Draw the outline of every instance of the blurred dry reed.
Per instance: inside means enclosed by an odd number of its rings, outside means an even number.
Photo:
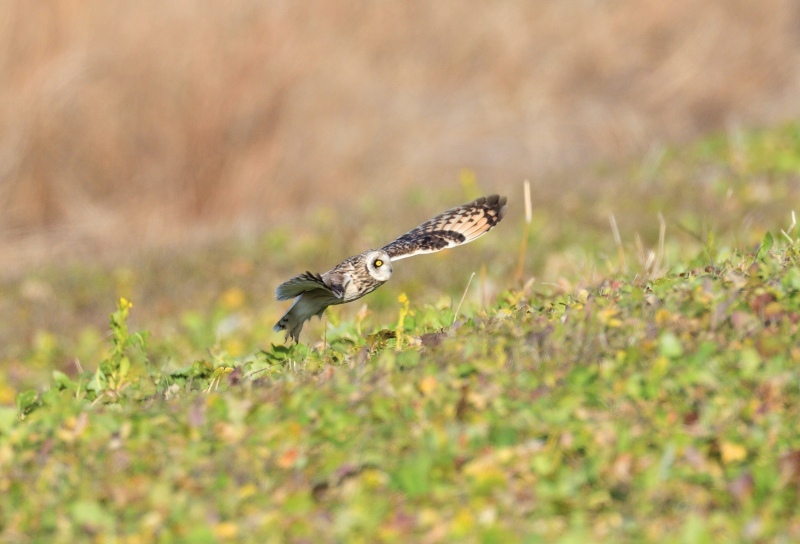
[[[800,5],[794,0],[646,0],[530,2],[350,2],[247,0],[217,3],[103,0],[48,0],[0,3],[0,263],[0,267],[74,253],[92,255],[109,249],[178,242],[241,228],[260,229],[304,216],[306,206],[343,205],[362,192],[386,200],[406,189],[455,182],[460,168],[472,168],[488,190],[509,190],[525,177],[531,179],[537,200],[558,198],[558,190],[545,187],[546,174],[602,158],[611,160],[650,148],[656,142],[686,139],[733,122],[744,124],[773,122],[800,114]]]

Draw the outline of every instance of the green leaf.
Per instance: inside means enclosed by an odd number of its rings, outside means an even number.
[[[18,412],[21,416],[27,414],[33,411],[39,403],[39,393],[35,390],[27,390],[19,393],[16,397],[16,404]]]
[[[664,332],[659,339],[659,351],[662,356],[673,359],[683,356],[684,350],[681,342],[673,332]]]
[[[98,368],[87,385],[87,390],[92,391],[98,393],[103,391],[107,387],[108,380],[105,374],[102,369]]]
[[[53,370],[52,376],[55,384],[58,388],[63,389],[76,390],[78,386],[77,383],[70,379],[66,374],[62,372],[57,370]]]
[[[426,494],[430,488],[430,480],[432,464],[432,460],[429,454],[422,453],[408,457],[401,462],[395,474],[395,481],[397,486],[411,497],[417,497]]]
[[[788,270],[783,280],[784,285],[790,289],[794,291],[800,291],[800,270],[793,267]]]
[[[119,369],[118,373],[120,378],[125,378],[130,370],[131,366],[130,358],[123,356],[119,362]]]
[[[773,246],[774,242],[771,232],[767,231],[763,239],[759,249],[756,256],[756,260],[762,260],[766,257]]]
[[[76,524],[92,530],[105,529],[110,529],[113,525],[113,517],[96,502],[92,501],[79,501],[72,504],[70,508],[71,515]]]

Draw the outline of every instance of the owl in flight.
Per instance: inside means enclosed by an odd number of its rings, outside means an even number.
[[[286,330],[286,339],[292,338],[296,343],[305,322],[315,315],[320,317],[328,306],[350,302],[370,293],[389,280],[392,274],[394,261],[420,254],[431,253],[471,242],[491,230],[505,215],[507,198],[492,194],[449,210],[418,226],[380,249],[370,250],[347,259],[332,269],[322,274],[307,272],[296,276],[276,287],[277,300],[288,300],[294,298],[293,304],[273,328],[275,332]]]

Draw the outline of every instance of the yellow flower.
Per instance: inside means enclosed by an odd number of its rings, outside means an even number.
[[[728,442],[723,442],[720,446],[720,452],[723,463],[728,464],[746,459],[747,455],[747,451],[745,447],[739,444]]]
[[[419,384],[419,388],[422,393],[427,396],[434,392],[437,386],[437,379],[433,376],[427,376],[421,380]]]
[[[401,293],[398,300],[401,304],[398,317],[398,321],[396,329],[396,347],[397,351],[401,350],[403,334],[403,328],[405,319],[409,313],[409,300],[405,293]]]
[[[220,301],[222,306],[229,311],[241,308],[245,301],[245,295],[243,291],[235,286],[226,290],[222,295]]]
[[[213,528],[214,535],[218,538],[222,540],[226,540],[235,539],[238,535],[238,526],[232,522],[221,522]]]

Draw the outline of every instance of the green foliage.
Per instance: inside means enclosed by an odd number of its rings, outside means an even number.
[[[566,292],[507,291],[497,304],[452,327],[452,312],[414,306],[403,295],[394,329],[358,335],[340,323],[325,347],[275,346],[238,359],[220,351],[179,369],[156,369],[141,334],[127,331],[129,303],[122,300],[111,318],[111,348],[94,373],[73,379],[56,370],[49,389],[17,395],[17,418],[0,420],[1,526],[5,535],[38,534],[57,541],[116,535],[145,540],[222,541],[319,538],[406,541],[424,538],[510,542],[528,539],[613,541],[796,538],[797,470],[800,466],[799,387],[795,376],[800,362],[800,294],[795,247],[775,239],[772,250],[753,260],[753,253],[737,253],[714,269],[697,268],[651,281],[635,276],[612,276],[597,285]]]
[[[24,416],[34,410],[39,403],[39,397],[38,392],[31,390],[27,390],[17,394],[16,401],[17,409],[21,417]]]
[[[111,314],[110,323],[112,346],[111,352],[107,358],[101,362],[98,368],[86,386],[87,390],[95,395],[95,399],[107,395],[117,398],[128,384],[128,379],[132,369],[132,365],[129,353],[134,349],[138,349],[140,353],[144,353],[146,335],[141,333],[129,334],[127,324],[128,315],[133,304],[124,298],[120,298],[117,310]],[[60,380],[63,387],[67,379],[62,373]],[[66,388],[71,389],[68,384]]]
[[[756,259],[763,260],[767,255],[772,248],[774,241],[771,232],[767,231],[756,255]]]
[[[168,324],[146,318],[154,333],[137,332],[131,304],[122,298],[112,315],[107,346],[98,330],[84,329],[72,343],[44,329],[31,336],[31,348],[0,374],[0,541],[232,542],[307,541],[385,542],[631,542],[798,541],[797,503],[800,497],[800,252],[792,232],[780,215],[747,230],[685,211],[686,201],[676,197],[672,218],[683,226],[651,259],[641,246],[639,267],[625,247],[569,224],[557,235],[547,220],[531,225],[531,254],[543,245],[552,253],[543,281],[503,285],[503,269],[487,271],[454,319],[466,280],[447,294],[423,298],[410,278],[392,291],[388,285],[360,308],[331,308],[325,321],[310,322],[299,345],[268,345],[277,310],[250,307],[251,290],[221,285],[207,311],[189,309]],[[693,152],[725,166],[727,174],[699,190],[731,196],[728,209],[757,209],[744,181],[750,171],[777,177],[762,156],[772,149],[788,157],[797,151],[783,130],[745,145],[713,140]],[[670,154],[646,173],[662,185],[648,187],[667,203],[668,189],[694,163]],[[20,366],[47,369],[37,388],[19,387],[6,376]],[[285,233],[276,231],[261,242],[283,267],[289,247]],[[497,241],[497,255],[519,246],[519,239]],[[255,258],[233,268],[247,270],[267,266]],[[464,175],[464,191],[476,190],[474,178]],[[462,272],[474,271],[466,256]],[[443,264],[430,257],[438,275]],[[517,265],[512,254],[505,272]]]

